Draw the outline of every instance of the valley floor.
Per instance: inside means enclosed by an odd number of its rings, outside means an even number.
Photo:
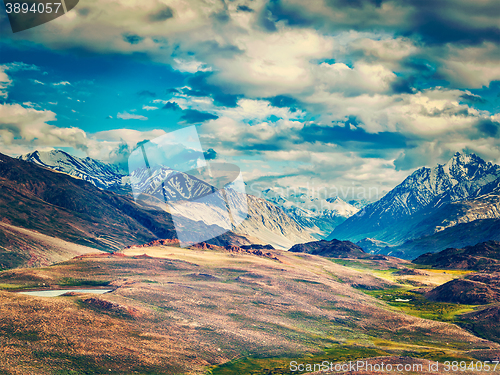
[[[459,272],[422,270],[418,275],[403,275],[400,271],[412,266],[404,261],[334,260],[317,256],[275,250],[268,256],[164,246],[128,249],[119,254],[84,255],[46,268],[8,270],[0,273],[0,371],[7,374],[292,374],[290,367],[291,360],[298,363],[343,362],[365,358],[390,358],[412,362],[441,361],[488,361],[500,355],[500,338],[484,339],[457,325],[457,316],[476,307],[424,302],[414,290],[420,287],[438,285],[460,276]],[[107,287],[113,291],[102,295],[71,293],[52,298],[28,296],[14,293],[23,289]]]

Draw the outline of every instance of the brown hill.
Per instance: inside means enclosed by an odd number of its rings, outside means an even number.
[[[473,305],[494,303],[500,301],[500,273],[494,273],[492,274],[474,274],[461,279],[456,279],[439,286],[425,294],[428,299],[440,302],[447,302]]]
[[[495,305],[481,310],[462,315],[461,318],[471,327],[472,331],[485,338],[494,341],[500,342],[500,305]]]
[[[453,248],[449,248],[437,253],[427,253],[420,256],[413,261],[413,263],[424,265],[428,265],[436,268],[474,270],[483,271],[500,271],[500,241],[487,241],[471,246],[466,247],[462,249]]]
[[[327,257],[352,258],[365,257],[370,255],[365,253],[361,247],[349,241],[342,241],[334,239],[330,241],[325,240],[309,242],[307,243],[294,245],[289,251],[294,252],[300,252],[323,256]]]

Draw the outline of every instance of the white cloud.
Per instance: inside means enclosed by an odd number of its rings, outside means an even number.
[[[54,83],[51,85],[56,86],[64,86],[71,85],[71,83],[67,81],[62,81],[58,83]]]
[[[232,42],[242,53],[229,56],[214,54],[206,57],[212,61],[218,69],[215,78],[211,78],[212,82],[222,83],[236,92],[236,88],[242,86],[249,96],[269,96],[287,93],[299,92],[311,86],[314,82],[311,71],[314,65],[310,60],[329,58],[333,50],[334,43],[333,38],[320,35],[316,31],[307,29],[295,29],[283,28],[276,33],[252,32],[234,36]]]
[[[37,71],[39,70],[39,67],[35,65],[31,64],[27,64],[23,62],[11,62],[13,63],[9,63],[2,65],[5,69],[5,70],[14,71],[30,70]]]
[[[140,120],[144,121],[149,119],[145,116],[133,114],[126,112],[122,112],[124,113],[119,113],[117,114],[117,118],[125,120],[134,119]]]
[[[143,105],[142,109],[145,110],[149,111],[154,110],[160,109],[158,107],[152,106]]]
[[[211,67],[206,66],[206,64],[198,61],[194,60],[189,61],[176,58],[174,58],[174,68],[179,71],[184,72],[195,73],[200,71],[204,72],[208,71],[212,71]]]
[[[44,85],[46,84],[40,81],[35,79],[36,80],[33,80],[34,83],[42,85]]]

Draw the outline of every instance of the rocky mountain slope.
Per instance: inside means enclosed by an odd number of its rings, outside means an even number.
[[[288,249],[296,243],[311,241],[314,237],[283,211],[280,207],[260,198],[240,193],[226,188],[225,196],[231,208],[231,216],[227,216],[227,205],[218,203],[208,204],[206,200],[202,202],[192,201],[187,201],[168,207],[164,205],[159,205],[178,218],[187,218],[210,225],[216,219],[217,225],[247,238],[255,243],[269,244],[279,249]],[[247,218],[234,227],[232,220],[237,217],[242,218]]]
[[[448,248],[438,253],[427,253],[420,256],[412,262],[416,264],[427,265],[435,268],[444,269],[457,269],[483,271],[500,271],[500,241],[489,241],[466,247],[462,249],[452,248]]]
[[[353,241],[359,241],[368,238],[386,242],[396,248],[379,251],[386,253],[398,251],[404,254],[408,247],[403,245],[432,236],[461,224],[473,223],[479,220],[500,219],[500,166],[485,161],[473,154],[469,155],[456,153],[450,161],[434,168],[420,168],[380,200],[367,206],[364,210],[354,215],[336,228],[328,238],[347,239]],[[469,245],[490,239],[482,237],[478,232]],[[436,252],[444,247],[431,249]],[[427,241],[428,247],[432,244]]]

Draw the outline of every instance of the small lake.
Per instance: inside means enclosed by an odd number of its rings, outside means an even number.
[[[32,296],[47,297],[53,297],[60,296],[64,294],[69,292],[80,293],[84,293],[103,294],[112,291],[112,289],[63,289],[59,290],[44,290],[32,291],[20,292],[18,293]]]

